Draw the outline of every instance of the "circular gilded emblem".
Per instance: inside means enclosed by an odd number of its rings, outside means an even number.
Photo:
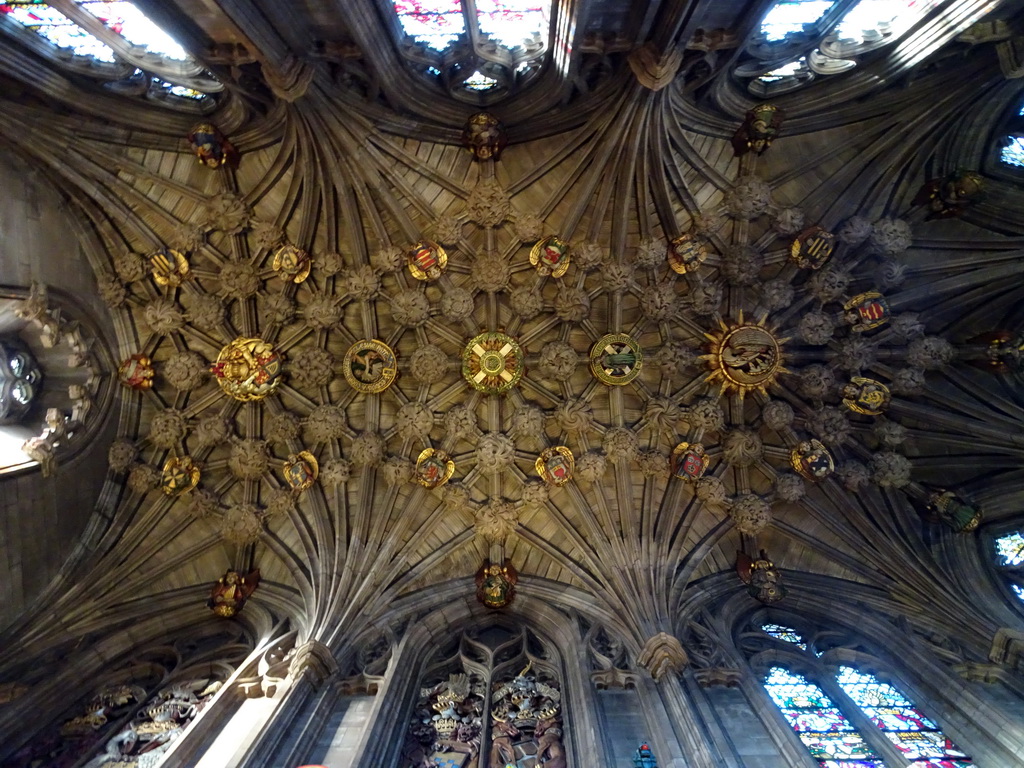
[[[638,343],[626,334],[608,334],[595,343],[590,352],[590,365],[593,375],[601,382],[609,385],[620,386],[629,383],[640,373],[642,367],[643,353]]]
[[[232,398],[242,401],[258,401],[275,392],[281,381],[283,358],[268,342],[258,338],[239,337],[225,346],[219,354],[216,362],[211,367],[211,372],[224,392]]]
[[[424,281],[432,281],[437,279],[443,274],[447,267],[448,257],[445,251],[439,244],[428,240],[424,240],[411,245],[407,250],[407,261],[410,272],[414,278]]]
[[[428,447],[420,453],[417,460],[415,470],[415,480],[425,487],[431,489],[444,485],[453,475],[455,468],[454,462],[446,452]]]
[[[531,249],[529,258],[531,263],[542,276],[550,276],[556,278],[563,276],[569,268],[570,262],[569,248],[568,244],[555,235],[550,235],[536,243]]]
[[[311,270],[312,260],[307,252],[292,245],[286,244],[278,247],[273,258],[272,267],[282,280],[288,282],[301,283],[307,279]]]
[[[503,333],[495,332],[487,332],[472,338],[467,344],[462,353],[462,373],[467,382],[476,389],[487,394],[501,394],[506,392],[518,383],[523,374],[525,353],[520,345],[511,337]]]
[[[738,391],[741,396],[751,390],[765,391],[775,380],[778,374],[784,372],[781,344],[786,339],[777,339],[768,329],[761,325],[742,322],[741,317],[740,324],[732,326],[723,326],[721,330],[707,335],[711,342],[710,353],[703,356],[712,370],[708,375],[708,382],[720,381],[723,392],[731,390]]]
[[[395,353],[389,346],[376,339],[358,341],[349,348],[345,355],[343,365],[343,373],[350,386],[357,391],[364,393],[378,393],[387,389],[395,379],[397,374],[397,362]]]

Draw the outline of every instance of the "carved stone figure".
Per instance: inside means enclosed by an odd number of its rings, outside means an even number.
[[[975,172],[958,169],[942,178],[932,179],[925,183],[912,201],[912,205],[927,205],[930,211],[928,215],[928,219],[959,217],[971,205],[978,200],[983,190],[983,181],[981,175]]]
[[[506,559],[503,565],[497,565],[484,561],[476,576],[477,592],[477,598],[485,607],[497,609],[506,607],[511,604],[515,596],[515,586],[518,580],[518,574],[510,560]]]
[[[774,564],[768,557],[765,550],[761,550],[758,559],[753,559],[743,551],[737,551],[736,569],[740,578],[747,587],[748,593],[757,600],[767,605],[780,601],[786,596],[787,590],[781,584],[781,574]]]

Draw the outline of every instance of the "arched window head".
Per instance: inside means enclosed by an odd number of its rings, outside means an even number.
[[[477,104],[491,103],[523,86],[536,75],[549,49],[551,2],[546,0],[391,0],[401,31],[406,38],[400,49],[412,65],[426,76],[440,80],[454,97]]]
[[[41,391],[43,374],[41,368],[27,345],[15,337],[0,337],[0,425],[24,423]]]
[[[859,65],[859,56],[897,41],[921,19],[939,5],[939,0],[778,0],[767,12],[757,30],[746,45],[747,58],[735,70],[736,77],[747,81],[748,91],[759,98],[796,90],[818,78],[852,70]]]
[[[848,662],[849,658],[870,659],[863,644],[844,633],[835,631],[816,632],[811,642],[805,642],[803,634],[788,625],[761,620],[753,623],[761,631],[744,634],[745,646],[752,655],[751,662],[755,669],[760,669],[766,691],[799,737],[822,768],[873,768],[892,767],[898,753],[907,761],[897,764],[913,768],[969,768],[974,762],[962,751],[894,685]]]
[[[1024,601],[1024,534],[1020,531],[1014,531],[999,537],[995,540],[995,546],[996,564],[1007,578],[1010,588],[1020,599]]]
[[[0,6],[0,13],[52,44],[54,53],[49,55],[66,66],[98,79],[107,79],[113,91],[127,95],[143,95],[172,106],[193,103],[208,108],[215,106],[209,94],[222,90],[222,86],[175,41],[132,3],[125,0],[73,0],[55,7],[36,0],[10,0]],[[134,65],[135,69],[125,78],[125,64]],[[72,55],[69,61],[61,52]]]

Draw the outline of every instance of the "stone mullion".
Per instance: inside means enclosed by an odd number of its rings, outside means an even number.
[[[836,681],[834,672],[831,667],[826,674],[809,678],[810,682],[817,684],[834,703],[836,707],[850,722],[853,727],[860,733],[864,740],[883,760],[886,766],[893,768],[901,768],[909,763],[902,753],[848,695]]]

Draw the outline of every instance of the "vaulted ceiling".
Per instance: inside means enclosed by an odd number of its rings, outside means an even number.
[[[794,602],[839,586],[877,605],[935,606],[922,622],[958,621],[991,636],[1001,617],[975,614],[969,596],[978,566],[950,573],[950,557],[979,561],[978,538],[945,529],[922,516],[930,492],[946,487],[981,505],[990,523],[1018,515],[1024,409],[1019,380],[972,368],[968,340],[985,331],[1021,328],[1024,217],[1019,182],[995,160],[1000,122],[1022,98],[1009,58],[1019,3],[949,2],[892,47],[864,54],[857,68],[771,99],[786,115],[780,136],[765,153],[735,157],[730,138],[756,100],[732,72],[769,3],[568,1],[555,8],[565,48],[530,86],[487,107],[507,128],[510,143],[498,160],[478,160],[460,144],[464,123],[476,109],[432,85],[402,60],[385,4],[369,0],[331,3],[143,2],[226,86],[211,119],[240,151],[237,168],[197,164],[184,137],[200,117],[97,90],[54,64],[4,73],[4,143],[57,187],[90,237],[82,243],[115,326],[115,358],[149,355],[158,373],[151,391],[122,389],[106,487],[76,558],[43,599],[63,616],[61,629],[35,627],[24,640],[52,646],[122,622],[203,622],[205,592],[226,567],[260,566],[264,581],[246,613],[292,620],[304,633],[338,645],[394,612],[473,599],[472,577],[483,559],[511,558],[527,590],[619,622],[638,645],[657,631],[671,631],[693,605],[743,588],[732,571],[736,551],[766,549],[785,575]],[[231,399],[206,370],[236,337],[262,338],[285,360],[277,392],[253,403]],[[710,379],[717,339],[744,322],[781,344],[779,367],[744,395]],[[470,338],[499,331],[524,349],[522,380],[504,395],[481,393],[464,377],[462,354]],[[983,174],[987,194],[956,219],[933,220],[913,200],[922,184],[961,167]],[[377,339],[395,351],[398,377],[383,393],[359,393],[343,376],[347,351],[359,341]],[[609,333],[629,336],[643,355],[639,375],[620,386],[599,381],[589,359]],[[886,382],[893,400],[882,416],[857,414],[842,404],[841,387],[857,376]],[[800,268],[789,258],[794,237],[814,224],[837,235],[834,256],[822,269]],[[842,305],[871,290],[883,293],[894,315],[885,327],[862,333],[844,318]],[[202,473],[196,489],[172,498],[155,487],[170,456],[191,456]],[[443,245],[449,260],[441,278],[422,282],[406,267],[409,247],[425,239]],[[829,448],[837,471],[816,483],[794,472],[792,453],[814,438]],[[552,234],[569,244],[570,268],[562,277],[545,276],[530,263],[531,247]],[[541,451],[558,445],[572,450],[575,478],[560,488],[545,484],[534,465]],[[709,472],[699,483],[671,476],[670,455],[680,442],[703,444]],[[412,478],[425,448],[445,451],[456,464],[449,484],[430,490]],[[185,255],[190,276],[178,286],[155,282],[147,256],[163,247]],[[288,489],[283,462],[304,449],[317,457],[320,478],[301,494]],[[669,242],[685,233],[706,244],[706,261],[681,275],[668,264]],[[297,284],[274,269],[284,243],[312,255],[310,276]],[[1011,25],[989,41],[956,37],[978,17]],[[702,44],[713,29],[730,45]],[[33,627],[29,612],[7,631]]]

